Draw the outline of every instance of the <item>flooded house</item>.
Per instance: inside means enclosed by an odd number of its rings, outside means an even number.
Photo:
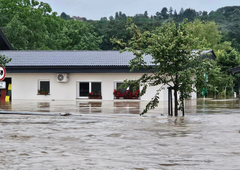
[[[119,51],[14,51],[11,45],[1,31],[2,36],[1,41],[2,48],[0,54],[12,59],[12,61],[6,65],[6,78],[7,84],[6,89],[11,91],[10,99],[22,99],[55,100],[73,100],[84,99],[115,100],[123,98],[123,96],[114,95],[114,90],[118,88],[123,82],[126,79],[137,79],[141,77],[143,73],[148,72],[148,70],[141,70],[130,72],[129,61],[135,57],[132,53],[128,52],[119,53]],[[123,94],[127,90],[132,92],[133,96],[128,98],[132,100],[150,100],[155,95],[156,91],[159,87],[149,87],[146,94],[140,97],[138,97],[137,91],[132,91],[131,87],[118,90]],[[164,101],[168,100],[167,86],[160,94],[160,100]],[[149,64],[153,61],[151,56],[144,56],[144,60]],[[196,93],[192,93],[192,99],[196,99]],[[208,53],[213,53],[213,51],[209,49]],[[141,86],[139,90],[141,91]]]
[[[89,98],[89,93],[97,93],[100,97],[96,99],[109,100],[113,100],[118,98],[113,93],[123,82],[126,79],[137,79],[141,77],[143,73],[148,70],[141,70],[133,72],[130,72],[129,61],[134,58],[133,54],[128,52],[120,53],[117,51],[0,51],[0,54],[4,55],[12,59],[12,61],[6,65],[7,76],[12,82],[12,99],[37,99],[64,100],[87,99]],[[159,87],[151,87],[144,96],[130,99],[143,100],[150,100],[154,95],[156,91]],[[167,100],[167,90],[161,92],[160,100]],[[151,61],[151,57],[146,55],[146,60],[149,64]],[[123,94],[126,89],[121,89]]]

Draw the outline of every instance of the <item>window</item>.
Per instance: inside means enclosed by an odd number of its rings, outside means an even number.
[[[82,97],[86,96],[87,97],[90,91],[89,90],[89,83],[87,82],[80,82],[80,92],[79,96],[84,96]]]
[[[45,94],[45,95],[50,93],[50,81],[48,80],[40,80],[39,83],[38,93],[41,94]]]
[[[133,92],[133,86],[127,87],[128,88],[123,88],[119,89],[119,87],[123,84],[125,83],[122,82],[116,82],[115,86],[115,90],[116,89],[120,92],[124,93],[126,90],[131,90],[129,91]],[[138,88],[135,90],[139,90],[139,86]]]
[[[100,93],[101,95],[101,82],[79,82],[79,97],[88,97],[88,94],[91,93]]]
[[[117,82],[116,84],[116,88],[118,91],[123,93],[127,90],[129,89],[127,88],[123,88],[119,89],[119,87],[124,83],[121,83]]]
[[[114,99],[115,98],[119,99],[117,98],[132,99],[138,99],[139,97],[139,87],[135,88],[132,87],[134,86],[130,86],[126,88],[120,88],[119,90],[119,87],[124,83],[122,82],[115,82],[115,86],[114,84],[115,89],[113,95],[114,95]]]

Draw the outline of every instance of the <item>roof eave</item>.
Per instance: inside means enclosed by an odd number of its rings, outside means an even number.
[[[132,72],[130,72],[130,70],[129,66],[6,66],[6,72],[9,73],[145,73],[150,71],[148,70],[143,69],[139,70],[136,70]]]
[[[0,27],[0,35],[3,40],[7,46],[9,50],[14,50],[14,49],[9,41],[1,29]]]

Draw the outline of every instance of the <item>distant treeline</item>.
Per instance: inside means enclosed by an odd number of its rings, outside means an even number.
[[[115,13],[115,16],[103,17],[97,21],[88,20],[84,17],[72,17],[63,12],[59,17],[56,12],[53,12],[49,4],[32,0],[0,0],[0,26],[16,50],[109,50],[118,49],[117,44],[112,44],[111,39],[114,38],[121,39],[127,43],[130,39],[132,35],[126,28],[126,24],[127,18],[131,18],[133,23],[135,23],[142,32],[154,30],[156,27],[160,27],[162,24],[170,21],[174,21],[178,23],[182,22],[186,18],[188,18],[188,22],[192,22],[196,19],[203,21],[213,21],[220,25],[218,28],[222,36],[221,41],[227,41],[231,42],[231,46],[240,52],[240,6],[224,7],[209,13],[206,11],[198,11],[189,8],[185,9],[181,8],[182,9],[178,12],[171,7],[169,9],[164,7],[153,16],[149,16],[147,11],[137,14],[134,16],[128,16],[120,11]]]
[[[183,8],[178,12],[171,7],[168,10],[165,6],[160,12],[156,12],[156,15],[152,16],[148,16],[148,12],[146,11],[142,14],[137,14],[134,16],[130,17],[133,21],[140,29],[142,31],[152,30],[160,26],[164,23],[166,23],[170,21],[174,21],[178,23],[182,22],[187,17],[189,22],[193,22],[196,18],[203,21],[213,21],[219,24],[219,30],[222,36],[222,41],[230,41],[233,47],[240,51],[240,6],[233,6],[231,7],[224,7],[217,10],[209,13],[206,11],[201,11],[197,12],[196,10],[188,8],[184,10]],[[110,50],[117,47],[111,43],[110,38],[114,37],[128,41],[131,36],[125,27],[127,18],[127,15],[121,12],[116,12],[115,17],[111,16],[107,19],[106,17],[102,17],[99,21],[95,21],[91,23],[95,26],[95,30],[99,36],[103,36],[103,41],[100,45],[100,49],[105,50]]]

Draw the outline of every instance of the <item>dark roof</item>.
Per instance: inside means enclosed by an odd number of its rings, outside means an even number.
[[[135,57],[132,52],[127,52],[119,53],[119,51],[0,51],[0,54],[12,59],[11,63],[6,64],[6,68],[8,73],[129,73],[130,71],[129,65],[129,61]],[[148,56],[144,56],[144,60],[146,61],[148,65],[151,65],[152,58],[149,54]],[[132,72],[145,73],[150,70],[143,69],[135,70]],[[201,54],[209,53],[214,52],[211,50],[206,50]]]
[[[201,56],[204,58],[208,58],[214,60],[216,59],[216,56],[213,50],[211,49],[209,50],[204,50],[201,52]],[[193,53],[195,53],[199,52],[199,50],[193,50]]]
[[[74,66],[129,66],[129,61],[135,57],[132,52],[127,52],[119,53],[119,51],[0,51],[0,54],[7,56],[8,58],[12,58],[12,61],[5,66],[12,66],[10,67],[19,66]],[[147,63],[147,65],[151,65],[152,58],[149,54],[148,56],[144,56],[144,59]],[[207,53],[213,54],[210,56],[215,56],[213,50],[204,50],[202,53],[203,56]]]
[[[14,49],[10,43],[7,38],[4,34],[2,30],[0,28],[0,50],[14,50]]]
[[[11,62],[6,65],[9,66],[127,66],[129,65],[129,61],[135,57],[132,53],[128,52],[119,53],[119,51],[0,51],[0,54],[7,56],[8,58],[12,58]],[[148,65],[152,61],[152,57],[150,56],[145,56],[144,58]]]
[[[205,56],[203,55],[207,56],[208,54],[208,58],[213,59],[215,60],[216,58],[216,56],[213,50],[211,49],[209,50],[203,50],[201,53],[201,55]],[[210,54],[211,54],[211,55],[210,56]]]
[[[240,66],[235,67],[228,70],[233,74],[240,73]]]

